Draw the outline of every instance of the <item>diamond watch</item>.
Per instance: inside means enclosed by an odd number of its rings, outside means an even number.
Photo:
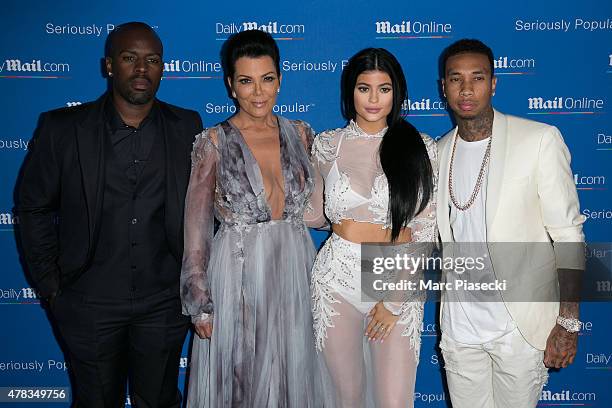
[[[574,318],[568,318],[560,316],[558,316],[556,320],[557,323],[567,331],[571,333],[575,333],[580,331],[581,329],[582,324],[578,319]]]

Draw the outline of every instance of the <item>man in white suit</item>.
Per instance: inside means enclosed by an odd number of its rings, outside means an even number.
[[[480,302],[466,290],[447,290],[443,295],[441,314],[441,346],[453,408],[535,407],[548,376],[547,367],[566,367],[575,358],[579,328],[577,294],[584,259],[582,223],[577,194],[570,167],[570,154],[557,128],[541,123],[503,114],[493,109],[491,99],[496,89],[492,50],[480,41],[463,39],[449,46],[442,55],[442,87],[457,126],[438,142],[440,166],[437,217],[445,256],[458,256],[458,243],[480,243],[486,254],[481,278],[507,282],[508,291],[489,294],[487,302]],[[448,280],[455,271],[444,270]]]

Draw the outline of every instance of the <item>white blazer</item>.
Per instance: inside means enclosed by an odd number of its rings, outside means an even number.
[[[582,245],[562,243],[584,243],[582,227],[585,217],[580,213],[577,193],[570,166],[570,154],[558,129],[553,126],[504,114],[494,110],[493,129],[488,174],[485,213],[487,241],[495,275],[498,280],[508,279],[509,284],[506,296],[502,293],[507,308],[524,338],[537,349],[544,350],[547,338],[555,323],[559,310],[557,268],[584,269],[584,250]],[[450,161],[453,143],[458,136],[456,127],[438,141],[439,179],[437,210],[438,227],[443,244],[454,241],[450,224],[450,203],[448,186]],[[495,245],[491,243],[525,243],[526,245]],[[527,301],[530,299],[558,299],[555,301]],[[538,247],[537,256],[528,251]],[[445,251],[444,256],[453,256]],[[537,245],[528,243],[543,242]]]

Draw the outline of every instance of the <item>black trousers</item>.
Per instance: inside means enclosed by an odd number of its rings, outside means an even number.
[[[161,408],[180,407],[181,397],[178,385],[179,361],[183,344],[190,320],[181,314],[181,304],[177,289],[173,288],[146,298],[126,300],[96,298],[67,290],[56,298],[52,310],[67,349],[68,357],[73,379],[73,407],[100,408],[125,407],[126,387],[128,381],[132,407],[141,408]]]

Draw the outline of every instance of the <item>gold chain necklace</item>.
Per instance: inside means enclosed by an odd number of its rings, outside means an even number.
[[[448,188],[450,197],[453,204],[459,211],[465,211],[470,208],[473,204],[482,186],[484,179],[484,175],[489,159],[492,139],[492,135],[490,136],[485,153],[474,189],[468,201],[463,205],[459,203],[455,196],[453,189],[453,169],[457,140],[460,136],[456,134],[453,146],[450,163]]]

